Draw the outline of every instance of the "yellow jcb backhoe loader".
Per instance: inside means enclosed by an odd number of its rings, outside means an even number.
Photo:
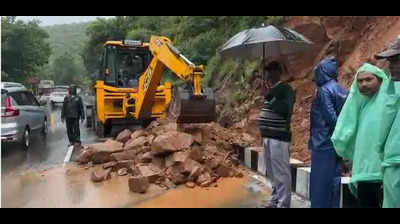
[[[95,103],[92,116],[94,127],[98,136],[103,137],[110,134],[113,126],[121,124],[139,124],[146,126],[154,119],[166,117],[168,112],[179,123],[206,123],[214,121],[216,117],[214,93],[211,89],[202,87],[201,82],[204,72],[204,67],[195,65],[184,56],[172,44],[168,38],[159,36],[152,36],[149,43],[131,40],[115,41],[109,41],[105,42],[100,72],[96,81],[95,90]],[[179,78],[190,83],[186,88],[178,87],[173,88],[170,82],[165,82],[163,86],[159,84],[166,68]]]

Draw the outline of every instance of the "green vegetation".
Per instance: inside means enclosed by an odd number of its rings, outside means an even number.
[[[235,34],[245,29],[260,26],[262,23],[267,24],[280,24],[284,22],[284,16],[128,16],[118,16],[110,19],[98,19],[90,24],[87,29],[87,33],[89,40],[85,46],[82,53],[86,67],[90,73],[96,72],[98,68],[98,59],[101,55],[103,45],[105,41],[110,40],[133,39],[148,41],[151,35],[160,35],[165,36],[171,39],[176,47],[181,50],[184,55],[196,64],[202,64],[206,66],[206,74],[204,78],[204,84],[211,86],[218,86],[219,82],[227,75],[232,76],[236,81],[245,74],[244,78],[248,77],[258,65],[258,60],[252,62],[238,61],[224,61],[216,54],[217,48]],[[172,81],[176,84],[182,83],[168,72],[163,79]]]
[[[49,63],[41,68],[39,74],[41,78],[54,80],[58,84],[77,84],[88,83],[89,78],[88,73],[82,59],[81,54],[83,48],[88,39],[85,32],[89,24],[90,23],[76,23],[72,24],[55,25],[43,27],[43,29],[47,31],[49,35],[48,43],[49,43],[52,50],[52,54],[49,59]]]
[[[24,82],[29,75],[35,75],[42,79],[53,79],[58,84],[90,84],[90,74],[97,73],[103,45],[108,40],[137,39],[149,42],[150,35],[162,35],[171,39],[176,47],[181,50],[184,55],[196,64],[203,64],[206,68],[203,83],[216,89],[227,83],[242,82],[250,78],[254,70],[259,64],[259,60],[252,61],[236,60],[222,60],[216,50],[226,41],[236,33],[249,28],[256,27],[262,24],[280,24],[284,22],[284,16],[118,16],[108,19],[101,18],[89,23],[84,23],[38,27],[39,21],[25,22],[17,21],[15,17],[2,17],[2,79],[7,80]],[[170,80],[177,85],[184,84],[168,71],[162,81]],[[238,96],[234,97],[238,99],[244,98]]]
[[[41,79],[49,79],[53,80],[58,84],[88,84],[90,80],[81,55],[82,50],[88,38],[85,32],[89,23],[58,25],[43,27],[39,27],[40,21],[35,21],[25,22],[21,21],[15,16],[2,17],[2,81],[12,81],[21,82],[27,84],[28,76],[35,76]]]
[[[1,58],[2,56],[1,65],[1,75],[3,81],[12,81],[26,83],[28,77],[36,75],[41,66],[45,65],[48,61],[51,51],[50,45],[46,41],[49,37],[46,31],[39,27],[39,21],[31,21],[27,23],[16,20],[16,16],[5,16],[1,18]]]

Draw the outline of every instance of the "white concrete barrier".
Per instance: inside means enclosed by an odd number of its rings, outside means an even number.
[[[306,200],[310,200],[310,177],[311,169],[310,167],[306,167],[304,163],[296,159],[290,158],[290,163],[292,170],[292,191]],[[247,148],[242,148],[238,149],[239,159],[243,162],[245,166],[259,173],[260,174],[268,177],[265,166],[263,147],[249,147]],[[348,187],[350,181],[350,177],[342,177],[341,194],[341,207],[354,207],[355,205],[354,199],[349,192]]]

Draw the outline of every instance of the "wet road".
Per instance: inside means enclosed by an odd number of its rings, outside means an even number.
[[[32,168],[45,168],[58,165],[63,163],[68,150],[67,146],[69,142],[67,136],[65,123],[62,123],[60,117],[60,107],[56,107],[51,112],[51,116],[49,126],[49,132],[47,137],[43,139],[39,136],[32,137],[32,143],[31,147],[28,151],[24,151],[18,144],[2,144],[1,163],[2,175],[6,175],[10,173]],[[86,121],[80,124],[81,136],[81,140],[83,144],[92,143],[97,140],[93,131],[85,127]]]
[[[2,207],[23,207],[27,208],[38,207],[84,208],[87,207],[100,208],[104,207],[113,208],[117,207],[134,208],[173,208],[179,207],[183,208],[236,207],[254,208],[260,205],[263,201],[269,197],[269,189],[250,175],[243,178],[225,178],[217,181],[219,187],[199,188],[189,189],[183,186],[167,191],[157,186],[152,184],[145,194],[133,193],[129,191],[128,184],[128,176],[114,176],[109,180],[99,183],[94,183],[90,181],[90,174],[96,167],[86,169],[69,164],[64,167],[51,168],[39,171],[35,169],[31,169],[2,177],[3,181],[2,186]]]
[[[47,139],[35,138],[29,151],[24,151],[16,145],[10,144],[2,145],[1,165],[2,169],[1,207],[117,207],[143,207],[186,207],[190,208],[221,207],[238,207],[253,208],[258,206],[269,197],[269,187],[253,178],[254,174],[247,175],[242,179],[232,178],[222,179],[218,184],[218,188],[201,188],[189,189],[184,186],[168,191],[162,189],[155,185],[151,186],[146,194],[138,194],[130,192],[127,184],[128,176],[115,176],[103,183],[94,183],[90,181],[90,174],[96,167],[86,169],[70,162],[63,167],[64,160],[67,154],[67,148],[68,140],[65,125],[60,120],[60,108],[53,110]],[[92,130],[86,128],[85,123],[81,123],[81,138],[83,145],[99,141]],[[113,130],[112,136],[119,132],[123,127]]]

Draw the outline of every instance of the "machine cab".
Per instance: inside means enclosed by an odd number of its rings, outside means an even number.
[[[102,64],[100,74],[103,79],[105,84],[111,86],[119,88],[137,88],[138,86],[139,78],[145,71],[152,59],[152,55],[149,49],[149,45],[140,41],[125,40],[123,41],[107,41],[105,45],[102,57]]]

